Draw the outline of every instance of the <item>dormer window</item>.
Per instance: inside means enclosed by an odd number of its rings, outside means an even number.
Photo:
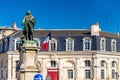
[[[17,41],[16,39],[15,50],[18,50],[21,42],[20,43],[20,39],[18,39]]]
[[[3,41],[1,39],[0,44],[0,52],[2,52],[3,48]]]
[[[9,40],[5,39],[4,44],[4,50],[7,51],[8,47],[8,41]]]
[[[70,38],[67,38],[66,41],[66,51],[73,51],[74,49],[74,39]]]
[[[83,50],[91,50],[91,38],[87,37],[83,38]]]
[[[53,38],[52,38],[49,43],[49,50],[52,51],[57,51],[57,40]]]
[[[103,36],[100,40],[100,49],[101,51],[105,51],[106,49],[106,40]]]
[[[116,52],[116,41],[117,40],[113,39],[111,41],[111,50],[112,52]]]

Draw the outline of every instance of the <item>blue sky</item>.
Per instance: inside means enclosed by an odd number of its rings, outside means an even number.
[[[116,32],[120,31],[120,1],[118,0],[1,0],[0,3],[0,26],[11,26],[13,22],[16,22],[18,27],[20,28],[24,28],[23,27],[21,24],[21,22],[27,10],[30,10],[33,16],[35,17],[36,21],[35,29],[41,28],[42,29],[88,29],[90,28],[90,24],[96,23],[98,21],[102,31],[112,32],[113,33],[118,33]]]

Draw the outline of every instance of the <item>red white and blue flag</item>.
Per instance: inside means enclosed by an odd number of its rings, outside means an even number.
[[[49,42],[49,41],[51,38],[51,34],[50,32],[44,40],[42,44],[42,50],[46,50],[48,46]]]

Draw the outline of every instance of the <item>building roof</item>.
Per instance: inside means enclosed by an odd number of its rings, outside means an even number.
[[[51,32],[51,36],[54,37],[61,36],[65,37],[63,36],[91,36],[91,34],[90,30],[34,30],[34,35],[35,37],[39,36],[43,37],[47,36],[48,33]],[[120,36],[119,36],[116,34],[111,33],[107,32],[100,32],[100,36],[105,37],[116,38],[120,38]],[[12,35],[16,36],[22,36],[23,32],[24,31],[20,30],[18,31]]]

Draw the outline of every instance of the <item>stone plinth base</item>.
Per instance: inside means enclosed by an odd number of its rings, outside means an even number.
[[[37,70],[32,69],[34,70],[29,70],[25,69],[27,70],[20,70],[20,74],[21,72],[20,76],[20,80],[33,80],[35,75],[35,74],[39,73],[41,73]]]
[[[20,56],[20,61],[22,64],[20,66],[20,71],[19,69],[20,73],[20,80],[33,80],[35,75],[38,73],[40,73],[40,71],[38,71],[36,67],[37,57],[37,52],[38,48],[34,41],[25,40],[21,47]]]

